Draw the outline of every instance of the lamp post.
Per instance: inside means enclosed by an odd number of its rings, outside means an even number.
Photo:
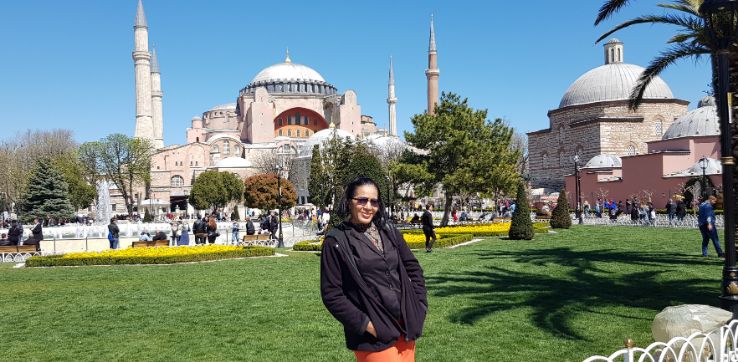
[[[729,101],[729,70],[728,66],[730,50],[738,34],[736,23],[738,19],[738,0],[704,0],[699,11],[705,22],[705,26],[709,35],[713,59],[717,58],[717,93],[715,94],[719,109],[721,140],[721,161],[723,168],[722,176],[724,205],[724,221],[725,263],[723,269],[720,300],[722,308],[731,311],[734,319],[738,316],[738,268],[736,268],[735,223],[735,200],[733,179],[735,162],[732,152]]]
[[[573,159],[574,160],[575,174],[575,189],[576,195],[575,199],[576,205],[576,209],[575,213],[578,219],[578,222],[580,225],[583,224],[583,217],[581,207],[581,188],[579,170],[579,162],[580,158],[578,154],[576,154]]]
[[[275,168],[277,172],[277,180],[278,192],[277,196],[278,208],[278,241],[277,248],[284,248],[283,232],[282,223],[282,205],[281,182],[281,175],[282,171],[286,169],[286,157],[292,153],[282,151],[284,147],[290,147],[288,146],[283,146],[277,149],[276,156],[276,163]]]
[[[706,173],[707,163],[708,163],[707,159],[704,155],[699,161],[700,167],[702,170],[702,181],[701,179],[702,185],[702,200],[706,200],[708,195],[707,185],[706,178]]]

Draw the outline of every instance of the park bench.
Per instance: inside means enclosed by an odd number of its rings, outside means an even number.
[[[0,262],[24,262],[28,258],[32,256],[39,256],[42,254],[37,249],[37,245],[12,245],[8,246],[0,246]]]
[[[132,243],[132,247],[168,247],[169,245],[169,241],[167,240],[158,240],[154,241],[135,241]]]
[[[264,246],[271,246],[275,245],[276,241],[270,234],[256,234],[252,235],[243,235],[242,240],[237,243],[241,246],[251,246],[255,245]]]

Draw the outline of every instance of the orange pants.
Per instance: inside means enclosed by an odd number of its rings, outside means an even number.
[[[358,351],[354,351],[357,362],[415,362],[415,341],[406,341],[401,335],[397,342],[392,346],[382,351],[374,352]]]

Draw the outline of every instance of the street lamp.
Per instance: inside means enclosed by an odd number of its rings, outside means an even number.
[[[583,217],[581,207],[581,187],[579,169],[579,164],[580,158],[577,153],[573,158],[574,162],[575,172],[575,188],[576,196],[575,200],[576,204],[576,209],[575,213],[578,219],[578,222],[580,225],[583,224]]]
[[[700,167],[702,170],[702,200],[706,200],[709,194],[707,189],[706,174],[706,170],[708,162],[707,158],[704,155],[699,161]]]
[[[286,160],[287,156],[291,154],[290,152],[284,152],[284,147],[290,147],[288,146],[283,146],[277,149],[276,156],[276,163],[275,167],[277,175],[278,191],[277,199],[278,203],[278,241],[277,248],[284,248],[283,232],[282,223],[282,204],[281,181],[281,175],[282,171],[286,169]]]
[[[735,162],[732,153],[732,145],[730,124],[729,95],[729,70],[728,66],[730,50],[738,35],[736,24],[738,17],[738,0],[704,0],[699,10],[708,32],[713,59],[717,58],[717,93],[715,94],[719,109],[721,140],[721,154],[724,208],[725,263],[723,269],[721,292],[721,307],[732,312],[734,320],[738,315],[738,269],[736,267],[735,224],[735,200],[733,179]]]

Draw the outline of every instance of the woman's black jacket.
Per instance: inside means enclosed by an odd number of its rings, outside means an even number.
[[[421,336],[428,305],[422,268],[397,229],[391,226],[386,226],[380,229],[381,237],[385,244],[385,252],[390,250],[399,254],[398,269],[400,288],[401,320],[396,320],[383,304],[379,295],[383,291],[379,286],[370,284],[361,276],[356,264],[357,259],[374,257],[368,254],[374,252],[368,247],[374,247],[365,235],[344,223],[330,230],[323,243],[321,259],[321,293],[323,302],[332,315],[343,324],[347,347],[352,350],[369,351],[381,351],[393,345],[402,334],[408,340],[414,340]],[[365,331],[370,320],[376,330],[377,338]],[[392,243],[391,248],[387,248],[388,243]]]

